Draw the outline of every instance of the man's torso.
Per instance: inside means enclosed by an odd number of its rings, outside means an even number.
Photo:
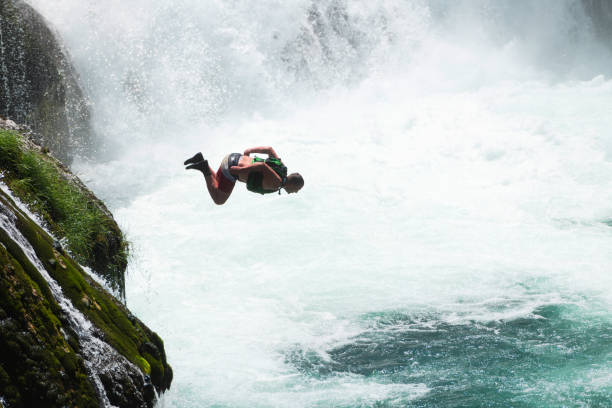
[[[264,175],[262,183],[263,187],[272,190],[277,190],[280,186],[277,179],[266,173],[263,173]],[[239,160],[237,167],[242,167],[240,168],[251,166],[253,163],[253,158],[249,156],[242,155]],[[234,172],[231,174],[238,174],[238,180],[242,182],[247,183],[250,173],[240,173]]]

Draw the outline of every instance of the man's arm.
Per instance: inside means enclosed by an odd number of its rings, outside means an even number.
[[[248,174],[252,171],[258,171],[265,172],[265,168],[270,168],[263,162],[260,162],[251,164],[242,167],[240,166],[234,166],[230,167],[230,173],[236,176],[241,177],[243,176],[248,177]]]
[[[263,173],[264,177],[263,188],[272,190],[277,188],[282,182],[280,176],[269,166],[263,162],[258,162],[244,167],[234,166],[230,167],[230,173],[236,176],[241,177],[243,176],[247,177],[251,171],[258,171]]]
[[[249,157],[250,153],[256,153],[267,154],[269,157],[278,158],[278,156],[272,147],[267,146],[267,147],[261,146],[263,147],[256,147],[250,148],[245,150],[243,154]]]

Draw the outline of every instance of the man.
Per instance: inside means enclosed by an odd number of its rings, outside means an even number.
[[[257,147],[244,150],[244,154],[236,153],[228,154],[223,160],[216,174],[199,152],[184,162],[186,169],[193,169],[201,171],[204,176],[210,196],[216,204],[221,205],[225,203],[231,194],[236,181],[245,182],[249,191],[265,194],[277,192],[284,188],[287,193],[295,193],[303,187],[304,181],[300,173],[293,173],[287,176],[287,169],[272,147]],[[267,154],[268,158],[264,160],[258,157],[250,158],[251,153]]]

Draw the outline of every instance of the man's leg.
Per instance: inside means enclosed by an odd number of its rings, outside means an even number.
[[[235,182],[228,182],[222,172],[220,167],[216,174],[212,172],[209,166],[209,173],[204,175],[209,193],[215,204],[220,205],[224,204],[230,196],[234,186]]]
[[[205,179],[208,191],[212,199],[217,205],[221,205],[225,203],[231,194],[235,181],[228,180],[223,174],[221,166],[215,175],[212,170],[207,161],[202,157],[201,153],[198,153],[190,159],[186,160],[184,164],[189,164],[185,169],[192,169],[201,171]]]

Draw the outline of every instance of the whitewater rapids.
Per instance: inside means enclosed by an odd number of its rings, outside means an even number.
[[[164,339],[168,358],[176,372],[172,388],[162,399],[162,407],[279,407],[596,406],[608,403],[612,388],[612,58],[579,1],[291,1],[156,1],[30,0],[31,4],[52,22],[62,36],[92,103],[93,121],[102,142],[98,162],[77,161],[74,168],[112,210],[134,246],[127,281],[127,305]],[[305,176],[305,188],[296,195],[256,197],[238,184],[226,205],[217,208],[209,198],[201,175],[183,170],[182,160],[201,150],[215,168],[225,154],[258,145],[272,145],[290,169]]]

